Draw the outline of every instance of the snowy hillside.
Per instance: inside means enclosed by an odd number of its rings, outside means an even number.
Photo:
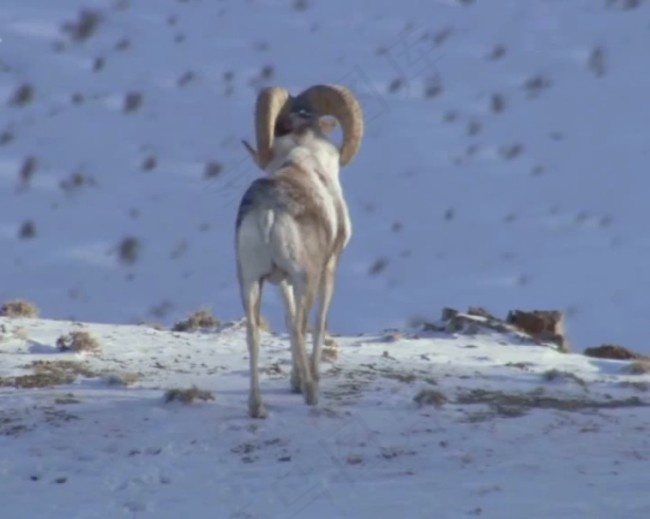
[[[308,0],[176,1],[4,0],[0,6],[0,265],[0,301],[21,296],[37,303],[46,317],[112,322],[173,321],[204,305],[224,319],[237,319],[241,314],[234,278],[232,241],[235,209],[246,184],[258,174],[238,140],[252,137],[252,109],[258,87],[268,84],[284,85],[296,92],[316,82],[340,82],[355,90],[366,111],[367,133],[360,156],[342,173],[356,231],[344,257],[330,324],[335,332],[353,333],[402,325],[413,318],[437,316],[442,306],[483,305],[500,314],[514,307],[566,310],[570,335],[577,349],[609,341],[646,351],[647,286],[650,281],[647,180],[650,75],[644,63],[650,43],[649,3],[618,0],[534,1],[322,1]],[[277,326],[281,325],[279,299],[270,297],[263,312]]]
[[[76,322],[1,318],[0,325],[0,516],[13,519],[60,518],[356,518],[433,517],[533,518],[640,519],[650,516],[647,471],[650,448],[649,373],[631,369],[630,362],[593,359],[516,341],[498,333],[461,334],[398,332],[338,338],[323,367],[322,400],[318,408],[310,408],[288,389],[289,355],[285,336],[265,333],[261,361],[263,394],[270,412],[268,420],[247,419],[247,364],[242,323],[231,322],[210,333],[185,333],[155,330],[147,326],[85,324]],[[164,395],[179,396],[194,385],[206,400],[165,402]],[[95,347],[83,352],[59,351],[77,344]],[[88,334],[84,340],[59,339],[80,332]]]

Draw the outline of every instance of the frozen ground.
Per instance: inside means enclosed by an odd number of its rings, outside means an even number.
[[[338,360],[323,363],[322,396],[318,409],[310,409],[288,389],[289,356],[284,335],[265,334],[261,363],[263,395],[271,413],[266,420],[247,419],[247,364],[241,323],[229,323],[213,333],[181,333],[155,330],[147,326],[86,324],[64,321],[0,319],[0,516],[13,519],[58,518],[327,518],[462,517],[505,518],[644,519],[650,514],[647,474],[650,449],[650,418],[648,390],[650,374],[630,375],[628,362],[599,360],[520,343],[497,333],[470,335],[388,333],[336,338]],[[58,336],[84,330],[100,343],[96,353],[65,353],[56,348]],[[194,386],[211,393],[215,399],[188,404],[164,401],[165,390]],[[429,401],[414,402],[417,394],[429,395]]]
[[[341,82],[356,91],[366,110],[367,134],[360,156],[342,173],[356,231],[343,260],[331,322],[334,331],[349,334],[404,324],[413,318],[437,316],[442,306],[484,305],[500,315],[512,308],[553,308],[567,311],[570,335],[577,349],[613,341],[647,352],[647,289],[650,279],[647,180],[650,75],[643,64],[650,42],[649,3],[605,0],[464,2],[456,1],[173,1],[4,0],[0,6],[0,267],[0,301],[20,296],[37,302],[45,316],[107,322],[173,321],[202,305],[211,307],[220,318],[235,319],[241,315],[234,279],[232,242],[235,207],[247,183],[258,174],[238,141],[252,136],[252,108],[258,86],[279,83],[295,91],[317,82]],[[264,312],[277,327],[281,322],[278,298],[268,298]],[[95,26],[92,15],[79,23],[82,7],[100,15]]]

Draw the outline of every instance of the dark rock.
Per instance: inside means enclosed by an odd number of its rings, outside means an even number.
[[[642,355],[629,349],[619,345],[609,344],[604,344],[598,347],[586,348],[583,355],[597,358],[623,360],[643,359],[646,358]]]
[[[534,338],[541,341],[554,343],[558,345],[561,351],[568,352],[570,348],[565,335],[564,324],[564,316],[562,312],[558,311],[535,310],[531,311],[514,310],[509,312],[505,322],[512,325]]]

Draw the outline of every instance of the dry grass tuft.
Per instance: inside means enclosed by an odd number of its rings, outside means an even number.
[[[309,7],[309,4],[307,0],[294,0],[293,4],[293,8],[295,11],[302,12],[306,11]]]
[[[223,164],[217,161],[210,161],[205,164],[204,171],[204,178],[216,178],[219,174],[223,172],[224,168]]]
[[[115,45],[115,50],[119,51],[123,51],[128,50],[131,46],[131,41],[127,38],[121,38]]]
[[[164,399],[166,403],[177,401],[181,402],[185,404],[190,404],[198,400],[203,401],[207,401],[214,400],[214,395],[210,391],[198,389],[196,386],[193,386],[188,389],[174,388],[170,389],[165,392]]]
[[[210,310],[206,309],[200,309],[192,314],[185,320],[177,322],[172,329],[173,331],[182,332],[210,329],[214,329],[220,325],[220,321],[214,316]]]
[[[128,386],[132,385],[138,381],[141,377],[141,373],[131,372],[123,372],[119,373],[111,373],[106,376],[105,380],[108,385],[113,386]]]
[[[488,56],[488,59],[493,60],[497,60],[501,58],[505,55],[507,50],[505,46],[501,45],[496,45],[491,51]]]
[[[103,69],[105,65],[106,61],[104,57],[100,56],[99,56],[94,59],[92,67],[93,72],[97,72]]]
[[[324,340],[323,342],[321,361],[333,363],[338,360],[339,346],[337,342],[333,338],[328,336]]]
[[[146,158],[143,161],[141,165],[141,169],[144,171],[151,171],[156,168],[157,164],[157,160],[155,156],[151,155]]]
[[[4,146],[4,145],[8,144],[14,140],[15,136],[12,130],[8,129],[1,132],[0,133],[0,146]]]
[[[260,315],[259,326],[260,330],[263,331],[267,332],[271,332],[271,327],[269,322],[265,317],[261,316]]]
[[[59,350],[65,352],[97,352],[101,350],[99,342],[87,332],[83,331],[74,331],[66,335],[61,336],[56,340],[56,345]]]
[[[139,323],[139,325],[147,327],[157,331],[166,331],[167,329],[165,325],[157,322],[148,321],[144,321]]]
[[[272,79],[275,73],[274,68],[272,65],[267,65],[263,66],[260,72],[260,78],[264,80],[268,80]]]
[[[34,89],[32,85],[28,83],[23,84],[19,85],[13,93],[9,100],[9,104],[13,106],[22,107],[27,105],[34,100]]]
[[[118,245],[118,256],[120,261],[125,264],[133,264],[137,261],[140,251],[141,246],[140,241],[136,238],[132,236],[126,236]]]
[[[530,78],[525,82],[523,86],[527,93],[529,98],[534,98],[540,95],[542,91],[548,89],[552,84],[550,79],[540,74],[541,75],[536,75]]]
[[[68,194],[71,194],[76,191],[85,187],[90,186],[95,186],[96,183],[94,178],[80,171],[76,171],[71,173],[69,177],[60,181],[59,187]]]
[[[179,87],[183,87],[192,81],[196,79],[196,75],[195,73],[191,71],[187,71],[181,75],[177,81],[177,86]]]
[[[0,306],[0,316],[12,318],[37,318],[39,314],[39,310],[33,303],[23,300],[12,300]]]
[[[650,386],[647,382],[641,381],[632,382],[628,381],[624,381],[619,384],[621,387],[630,388],[640,392],[646,392],[650,391]]]
[[[503,112],[505,108],[505,100],[503,95],[497,93],[491,96],[490,105],[491,111],[496,114]]]
[[[586,389],[588,384],[584,380],[573,373],[556,369],[550,369],[543,373],[544,380],[549,382],[554,381],[564,381],[568,380],[576,382],[577,384]]]
[[[642,0],[607,0],[607,6],[617,8],[623,10],[629,10],[633,9],[638,8]]]
[[[423,389],[418,392],[414,398],[414,400],[420,407],[425,406],[432,405],[438,407],[442,406],[444,404],[448,401],[447,397],[441,392],[437,390],[433,389]]]
[[[68,393],[55,397],[54,401],[56,405],[57,404],[62,405],[66,405],[80,403],[81,401],[80,399],[76,397],[73,393]]]
[[[650,374],[650,359],[639,359],[629,363],[626,367],[625,371],[630,374],[637,375]]]
[[[125,95],[123,103],[123,109],[124,113],[130,113],[134,112],[139,109],[143,102],[143,95],[139,92],[130,92]]]
[[[23,190],[29,188],[31,182],[36,172],[38,165],[38,161],[36,157],[30,155],[25,158],[19,170],[18,175],[20,186]]]
[[[438,76],[434,76],[427,79],[424,84],[424,97],[429,99],[436,97],[441,94],[444,90],[443,84],[441,78]]]
[[[389,258],[381,257],[374,262],[369,269],[369,275],[374,276],[379,274],[386,269],[389,263]]]
[[[396,79],[392,80],[388,87],[389,94],[390,93],[395,93],[399,91],[404,85],[404,80],[400,78],[394,78]]]
[[[458,396],[456,403],[465,405],[480,404],[488,405],[496,414],[504,416],[519,416],[533,409],[552,409],[571,412],[599,409],[610,409],[630,407],[639,407],[648,405],[637,397],[632,397],[624,399],[598,400],[586,398],[561,398],[545,394],[543,390],[538,389],[523,393],[508,393],[497,391],[478,389],[473,389]]]
[[[71,40],[78,43],[88,40],[97,30],[103,18],[102,14],[98,11],[88,9],[80,10],[77,20],[64,23],[61,28],[62,32],[68,35]]]
[[[513,143],[513,144],[501,146],[499,149],[499,155],[505,160],[511,160],[517,157],[521,154],[523,150],[523,146],[519,143]]]
[[[36,237],[36,228],[34,222],[30,220],[23,222],[20,227],[18,233],[18,237],[22,239],[30,239]]]
[[[603,77],[606,73],[606,61],[604,49],[601,47],[596,47],[591,52],[587,62],[587,66],[588,70],[594,74],[597,78]]]
[[[94,377],[99,376],[87,366],[81,363],[73,361],[33,361],[28,367],[33,369],[33,373],[12,377],[0,377],[0,387],[31,388],[38,388],[69,384],[73,383],[77,376]]]

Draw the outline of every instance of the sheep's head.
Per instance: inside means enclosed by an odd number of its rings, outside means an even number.
[[[273,158],[273,143],[275,138],[310,127],[325,130],[333,128],[331,123],[323,122],[322,117],[329,116],[334,117],[342,127],[343,141],[340,150],[340,165],[347,165],[359,150],[363,133],[363,119],[361,107],[351,91],[340,85],[317,85],[311,87],[294,97],[290,95],[286,89],[278,87],[265,88],[258,95],[255,115],[257,147],[257,152],[247,142],[243,143],[261,168],[265,168]]]

